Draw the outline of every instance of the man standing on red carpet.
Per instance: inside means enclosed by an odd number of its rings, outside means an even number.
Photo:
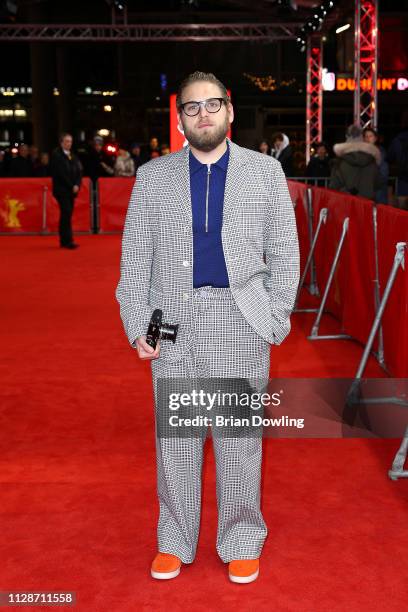
[[[178,576],[182,564],[192,563],[195,557],[199,530],[201,503],[201,474],[204,438],[195,436],[166,437],[158,435],[158,421],[161,417],[158,395],[158,381],[168,379],[269,379],[270,345],[281,343],[290,332],[290,317],[299,281],[299,248],[293,207],[280,163],[271,157],[238,146],[226,137],[235,114],[225,86],[211,73],[195,72],[182,82],[177,97],[178,122],[189,144],[179,152],[152,160],[139,168],[128,208],[122,244],[121,276],[116,293],[126,334],[141,359],[151,359],[156,415],[157,484],[160,509],[158,525],[158,551],[151,568],[151,575],[161,580]],[[259,572],[259,558],[268,531],[260,509],[262,442],[261,437],[213,437],[216,466],[218,518],[216,549],[222,561],[229,564],[229,577],[232,582],[247,583],[256,579]],[[145,334],[155,308],[161,309],[166,322],[179,325],[176,343],[161,340],[154,351],[147,343]]]
[[[73,138],[71,134],[67,133],[62,133],[59,140],[59,145],[52,154],[51,159],[50,166],[53,188],[53,194],[57,201],[60,209],[59,231],[60,245],[61,248],[72,250],[78,248],[79,245],[73,241],[72,221],[75,199],[78,195],[81,186],[82,168],[79,160],[72,150]]]

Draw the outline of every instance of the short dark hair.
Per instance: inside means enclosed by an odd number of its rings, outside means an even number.
[[[182,101],[182,96],[184,89],[188,87],[191,84],[197,82],[207,82],[212,83],[218,86],[221,92],[223,99],[227,102],[231,101],[226,88],[224,84],[212,73],[208,73],[199,71],[195,71],[186,77],[180,84],[176,98],[176,104],[177,108],[180,108]]]
[[[352,140],[361,139],[362,135],[362,128],[357,124],[353,124],[349,126],[348,127],[346,131],[346,140]]]
[[[313,144],[315,145],[313,145],[316,151],[319,147],[325,147],[326,149],[328,148],[325,142],[321,141],[319,142]]]
[[[71,136],[69,137],[73,138],[72,134],[68,132],[62,132],[59,137],[59,142],[61,143],[66,136]]]
[[[277,140],[279,140],[283,141],[284,139],[283,133],[279,132],[277,132],[272,135],[271,139],[273,143]]]

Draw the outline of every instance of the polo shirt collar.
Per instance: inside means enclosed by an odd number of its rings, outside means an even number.
[[[190,174],[193,174],[199,170],[207,167],[207,164],[200,162],[194,155],[190,148],[189,154],[189,158]],[[225,172],[227,171],[228,164],[229,158],[229,144],[227,139],[227,149],[223,155],[215,162],[210,165],[216,166]]]

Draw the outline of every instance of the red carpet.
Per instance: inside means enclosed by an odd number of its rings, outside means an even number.
[[[123,332],[114,292],[119,272],[120,242],[119,236],[79,236],[79,251],[59,250],[56,237],[2,237],[1,364],[1,560],[0,590],[76,591],[78,612],[133,612],[141,610],[268,610],[305,612],[328,611],[402,611],[407,603],[408,481],[391,482],[386,475],[399,442],[395,440],[267,440],[265,446],[263,494],[263,511],[270,531],[261,561],[260,580],[248,586],[229,583],[225,567],[215,552],[216,511],[214,465],[211,447],[207,444],[202,523],[198,555],[193,565],[184,567],[177,580],[161,583],[150,578],[149,567],[154,554],[157,511],[150,368],[131,351]],[[351,341],[307,341],[313,315],[299,313],[293,317],[293,332],[285,344],[272,350],[272,374],[276,376],[353,376],[363,348]],[[371,376],[383,375],[373,359],[366,373]],[[335,321],[325,318],[322,333],[335,325]],[[23,610],[49,610],[45,607],[24,607]]]

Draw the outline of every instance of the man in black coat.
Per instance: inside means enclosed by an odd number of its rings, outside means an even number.
[[[306,168],[306,176],[313,178],[329,178],[331,174],[331,168],[329,156],[327,152],[327,148],[324,142],[318,142],[315,146],[315,154],[310,160]],[[325,181],[321,180],[314,183],[319,186],[325,186]]]
[[[57,199],[60,209],[60,219],[59,226],[60,244],[61,248],[74,249],[80,246],[73,242],[72,228],[71,223],[75,197],[77,197],[81,183],[82,169],[79,160],[72,152],[72,147],[73,139],[71,134],[67,133],[63,133],[60,138],[60,146],[56,148],[52,155],[50,167],[53,184],[53,195]]]

